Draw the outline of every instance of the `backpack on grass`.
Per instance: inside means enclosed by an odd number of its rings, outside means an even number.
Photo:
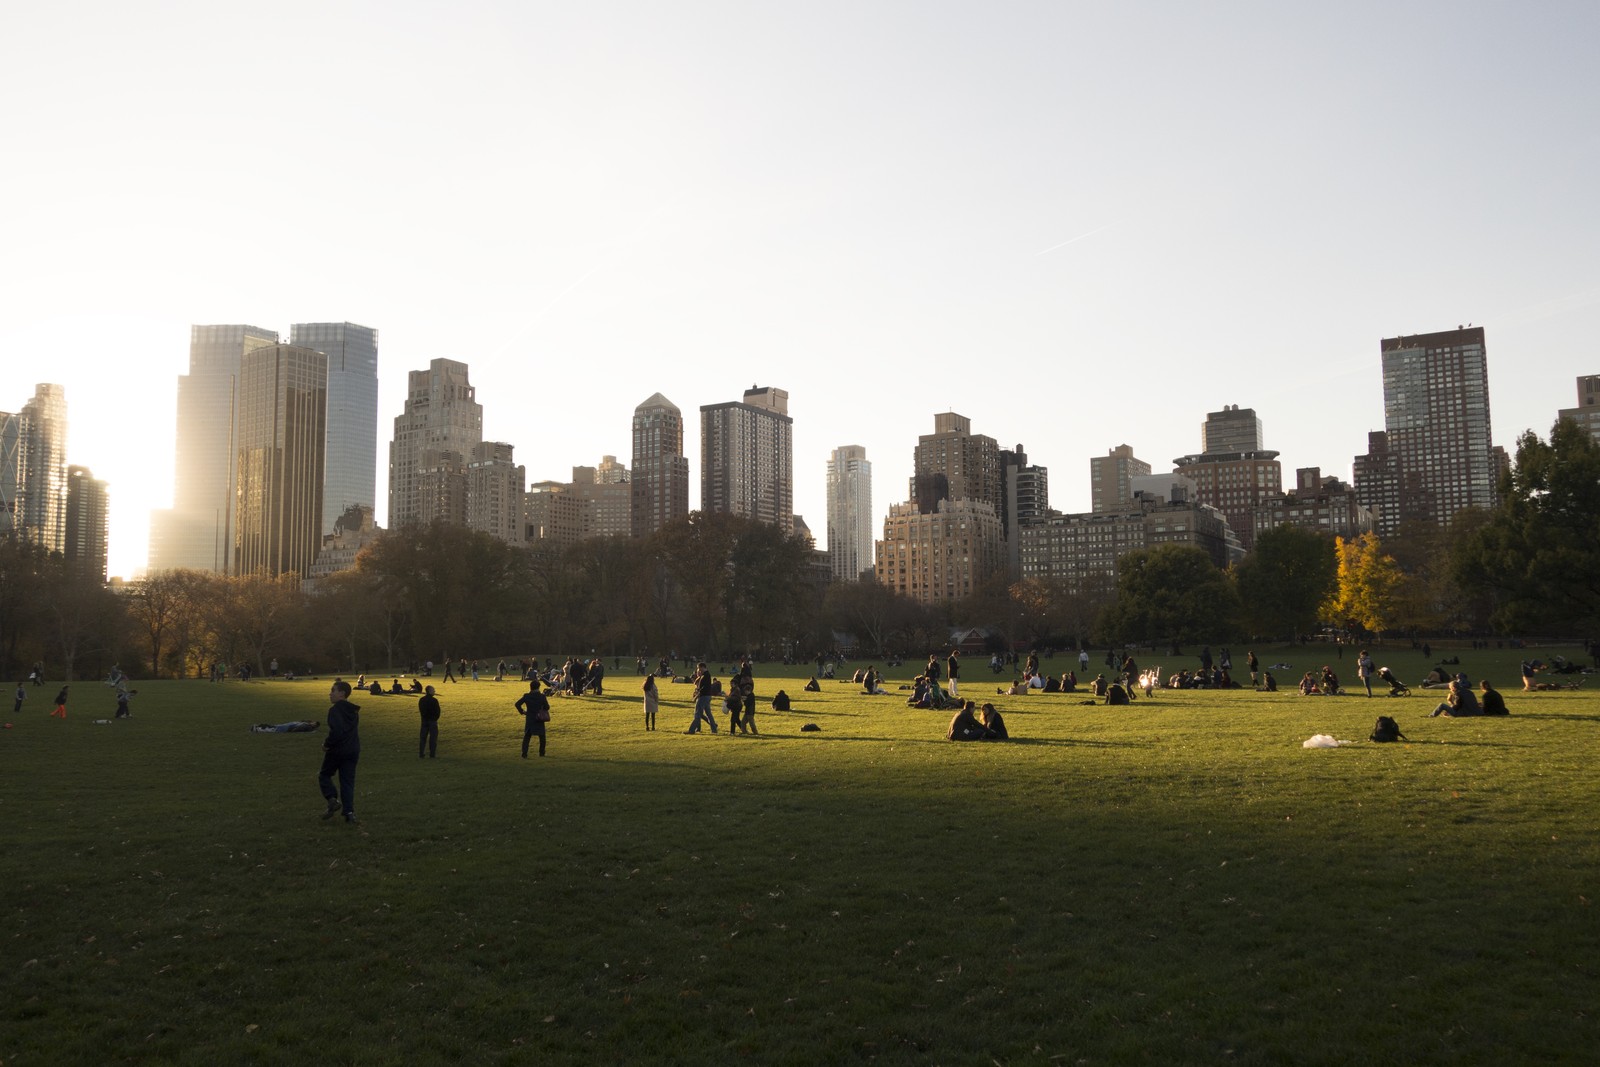
[[[1396,720],[1389,716],[1378,716],[1370,740],[1374,742],[1392,742],[1404,739],[1409,740],[1400,730]]]

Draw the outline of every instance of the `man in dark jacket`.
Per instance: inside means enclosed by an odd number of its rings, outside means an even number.
[[[418,705],[421,723],[419,742],[419,759],[425,755],[431,759],[436,756],[438,733],[438,723],[441,713],[441,708],[433,686],[425,686],[424,694],[419,700]]]
[[[547,736],[546,725],[550,717],[550,705],[547,697],[543,694],[539,680],[535,677],[530,683],[528,692],[514,702],[514,707],[525,717],[525,728],[521,752],[522,758],[527,759],[531,737],[539,737],[539,756],[545,756]]]
[[[318,778],[320,788],[327,805],[323,818],[330,819],[342,810],[346,823],[357,822],[353,801],[356,766],[360,755],[359,724],[359,707],[349,702],[350,684],[340,680],[334,682],[330,690],[330,708],[328,716],[328,735],[323,745],[324,757]],[[337,773],[340,786],[335,790],[332,778]]]

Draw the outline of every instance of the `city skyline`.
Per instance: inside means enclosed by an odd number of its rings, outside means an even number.
[[[613,11],[476,3],[406,19],[363,2],[335,14],[291,4],[248,24],[230,10],[156,26],[133,9],[90,1],[95,36],[83,33],[85,9],[25,8],[0,40],[0,84],[16,102],[14,136],[25,162],[0,176],[12,214],[0,253],[0,406],[12,411],[41,381],[64,385],[70,424],[68,458],[110,486],[113,573],[127,575],[145,558],[149,510],[172,507],[184,340],[192,323],[356,321],[383,332],[378,426],[401,413],[408,371],[441,357],[470,364],[485,410],[484,440],[509,442],[535,480],[629,450],[626,425],[638,400],[659,391],[691,413],[754,381],[782,382],[794,417],[794,510],[825,531],[825,457],[843,440],[866,448],[881,488],[906,484],[912,443],[930,412],[955,411],[1050,469],[1052,507],[1088,508],[1088,458],[1126,443],[1153,465],[1195,451],[1198,421],[1227,403],[1255,409],[1285,472],[1311,466],[1344,480],[1384,419],[1378,339],[1483,325],[1489,336],[1495,444],[1510,449],[1525,428],[1545,435],[1578,378],[1600,372],[1584,319],[1600,299],[1600,214],[1587,180],[1600,156],[1599,85],[1586,44],[1600,34],[1600,9],[1584,4],[1349,4],[1338,8],[1001,5],[624,5]],[[291,182],[265,161],[307,143],[340,143],[309,182]],[[275,76],[286,53],[326,74],[313,85]],[[336,255],[307,257],[305,235],[339,234]],[[224,54],[214,42],[247,30],[253,47]],[[683,452],[700,455],[693,424]]]

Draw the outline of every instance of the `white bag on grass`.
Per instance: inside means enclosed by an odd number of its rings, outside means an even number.
[[[1341,742],[1329,735],[1317,734],[1303,742],[1302,747],[1307,749],[1316,748],[1332,748],[1339,747]]]

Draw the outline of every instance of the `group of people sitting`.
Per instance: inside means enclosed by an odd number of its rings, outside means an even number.
[[[1446,699],[1435,708],[1430,717],[1444,716],[1449,717],[1493,716],[1509,714],[1504,698],[1486,678],[1479,682],[1480,696],[1475,694],[1466,676],[1463,672],[1449,682]]]
[[[1009,740],[1009,735],[1001,713],[990,703],[984,703],[980,709],[975,709],[973,701],[964,701],[951,720],[946,739],[956,741],[984,741]]]
[[[1299,684],[1299,690],[1302,696],[1332,695],[1341,695],[1342,693],[1338,676],[1329,666],[1324,665],[1319,676],[1314,672],[1306,671]]]
[[[385,689],[379,681],[373,680],[370,684],[366,682],[364,672],[358,676],[354,689],[358,691],[363,691],[371,695],[405,695],[409,693],[420,693],[424,690],[422,683],[416,678],[412,678],[409,687],[403,686],[399,678],[395,676],[389,688]]]
[[[1239,688],[1238,684],[1231,678],[1230,669],[1220,666],[1216,666],[1208,670],[1204,668],[1191,672],[1186,669],[1181,669],[1166,680],[1165,688],[1174,689],[1187,689],[1208,688],[1212,689]]]

